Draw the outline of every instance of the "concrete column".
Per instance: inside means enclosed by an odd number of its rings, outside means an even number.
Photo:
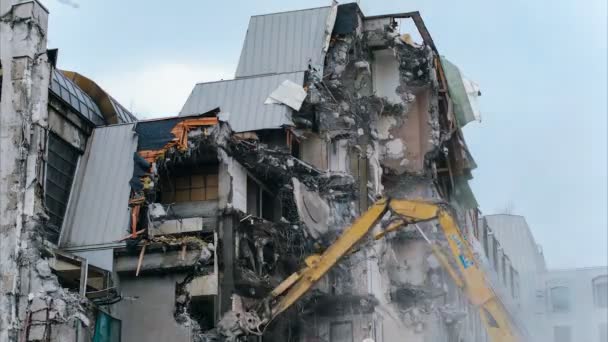
[[[40,273],[47,277],[48,266],[38,265],[36,259],[37,253],[31,254],[28,249],[32,249],[35,242],[31,241],[38,217],[34,211],[40,210],[40,198],[37,183],[37,174],[41,160],[39,135],[45,131],[38,128],[46,126],[48,91],[50,68],[46,56],[46,39],[48,12],[38,1],[23,1],[9,0],[0,2],[0,60],[2,67],[2,83],[0,109],[0,341],[18,341],[21,328],[21,321],[25,316],[29,293],[37,291],[42,282],[41,278],[33,280]]]

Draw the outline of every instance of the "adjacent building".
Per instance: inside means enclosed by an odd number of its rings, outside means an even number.
[[[543,275],[541,286],[537,292],[537,310],[544,318],[541,323],[545,331],[544,338],[538,341],[557,342],[580,341],[593,341],[604,342],[608,341],[607,329],[608,317],[608,267],[590,267],[587,268],[552,270]]]
[[[541,336],[543,332],[538,323],[541,318],[537,313],[536,292],[540,279],[547,270],[542,248],[536,243],[531,230],[523,216],[506,214],[484,215],[481,225],[482,229],[479,235],[483,245],[483,249],[489,263],[496,273],[494,281],[502,287],[512,296],[517,315],[526,327],[531,336]]]

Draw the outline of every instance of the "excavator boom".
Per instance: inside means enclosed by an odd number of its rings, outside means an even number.
[[[359,243],[372,229],[388,210],[398,217],[383,231],[373,237],[377,239],[382,238],[387,232],[396,230],[404,226],[437,219],[447,240],[452,255],[458,266],[458,271],[454,269],[447,257],[436,243],[432,243],[416,225],[421,234],[431,245],[432,250],[442,266],[453,279],[456,285],[463,288],[472,304],[478,308],[491,342],[518,342],[512,330],[511,321],[506,310],[490,286],[475,259],[470,246],[463,237],[456,221],[443,205],[422,201],[391,199],[381,199],[375,203],[347,229],[341,235],[335,242],[320,255],[309,256],[305,261],[306,267],[290,276],[274,289],[264,303],[265,311],[257,315],[262,317],[259,324],[267,324],[278,315],[288,309],[310,290],[321,278]],[[247,327],[246,331],[256,331],[250,327]]]

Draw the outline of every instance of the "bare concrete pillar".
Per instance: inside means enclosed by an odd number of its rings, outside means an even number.
[[[35,245],[30,230],[34,228],[41,202],[40,189],[37,185],[37,176],[44,146],[44,129],[46,125],[48,90],[50,67],[46,57],[46,40],[48,12],[40,3],[9,0],[0,2],[0,60],[2,68],[2,84],[0,102],[0,289],[0,341],[18,341],[22,327],[22,321],[25,316],[23,308],[27,307],[29,291],[33,292],[44,282],[41,278],[34,282],[30,278],[37,265],[35,260],[31,259],[27,249]],[[40,264],[40,272],[45,273],[47,268]]]

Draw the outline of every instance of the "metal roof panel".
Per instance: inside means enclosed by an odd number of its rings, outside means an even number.
[[[291,109],[283,104],[263,104],[269,95],[286,79],[301,85],[304,83],[304,72],[294,72],[281,74],[242,78],[222,81],[197,84],[181,110],[180,116],[201,114],[218,107],[223,114],[229,113],[229,122],[233,131],[238,132],[251,131],[265,129],[279,128],[285,125],[293,125],[291,118]]]
[[[129,208],[128,204],[130,191],[129,181],[133,174],[134,163],[133,158],[137,148],[137,138],[133,128],[134,124],[123,124],[104,127],[95,128],[85,151],[78,165],[61,233],[60,246],[65,247],[75,247],[99,245],[112,243],[126,235],[129,222]]]
[[[322,68],[324,62],[326,41],[332,31],[337,9],[334,5],[317,8],[255,16],[251,17],[236,73],[236,78],[267,74],[291,72],[308,70],[308,64]]]

